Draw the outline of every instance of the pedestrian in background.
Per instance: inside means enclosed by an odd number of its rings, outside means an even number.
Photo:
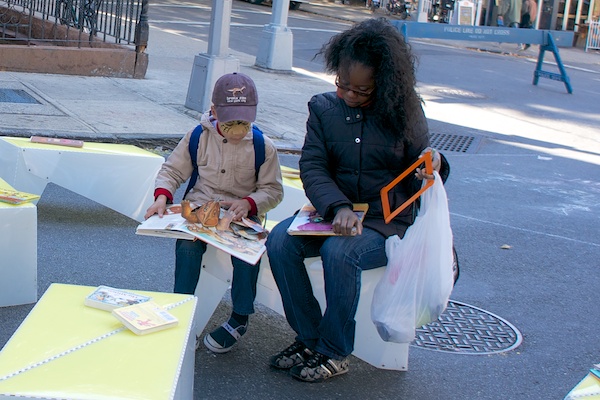
[[[211,109],[201,116],[202,133],[199,139],[197,155],[198,178],[194,186],[185,198],[198,206],[214,200],[234,214],[233,220],[255,217],[263,220],[265,213],[275,207],[283,198],[282,180],[276,147],[268,137],[264,136],[264,161],[257,172],[255,168],[255,148],[253,143],[252,124],[256,119],[258,96],[255,85],[251,78],[241,73],[231,73],[218,78],[213,91]],[[260,262],[255,266],[231,256],[234,269],[231,291],[233,310],[230,318],[218,328],[204,337],[204,344],[210,350],[217,353],[228,352],[246,332],[248,327],[248,316],[254,312],[254,304]],[[181,140],[161,168],[156,179],[155,188],[155,201],[147,210],[145,219],[155,214],[164,215],[167,203],[172,203],[175,191],[191,177],[194,169],[190,154],[191,130]],[[199,239],[194,241],[178,239],[176,244],[174,293],[194,294],[199,278],[203,255],[208,245]]]
[[[535,0],[524,0],[522,7],[522,12],[521,23],[520,27],[522,28],[533,29],[534,25],[537,15],[537,4]],[[532,45],[528,44],[522,44],[522,51],[527,49]]]
[[[496,0],[498,16],[498,25],[502,26],[518,28],[521,20],[522,0]]]
[[[288,370],[294,378],[308,382],[319,382],[347,372],[349,368],[348,357],[354,349],[356,311],[359,298],[361,271],[385,266],[387,262],[385,247],[385,238],[397,234],[400,238],[414,221],[413,206],[405,210],[386,225],[379,191],[428,150],[430,142],[427,124],[415,86],[414,58],[403,36],[386,19],[368,19],[335,36],[319,52],[324,58],[327,71],[336,74],[337,91],[315,95],[310,101],[306,135],[299,163],[301,177],[306,195],[321,216],[332,222],[334,232],[340,236],[291,236],[286,231],[294,217],[281,221],[272,231],[267,240],[267,249],[272,271],[282,298],[287,321],[296,333],[295,343],[270,358],[270,365],[275,368]],[[327,304],[323,313],[313,293],[303,259],[317,256],[322,258]],[[405,184],[398,185],[391,196],[392,210],[404,203],[420,187],[422,178],[433,178],[419,169]],[[434,167],[445,180],[450,167],[438,151],[434,153]],[[369,209],[362,224],[352,209],[352,203],[369,203]]]

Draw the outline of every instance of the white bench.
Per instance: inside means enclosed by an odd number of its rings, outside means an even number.
[[[27,138],[0,137],[0,153],[3,157],[0,163],[0,176],[18,190],[41,195],[46,185],[51,182],[63,187],[112,209],[131,218],[141,222],[145,212],[153,201],[154,181],[157,173],[164,161],[163,157],[130,145],[86,142],[82,148],[77,148],[47,144],[33,143]]]
[[[408,344],[384,342],[378,334],[370,316],[371,303],[374,289],[384,272],[384,267],[361,272],[361,292],[356,317],[356,335],[353,355],[378,368],[394,370],[408,370]],[[229,255],[209,245],[204,257],[196,294],[202,307],[197,308],[196,323],[196,334],[200,335],[231,284],[233,269]],[[262,259],[258,281],[256,301],[283,315],[284,313],[280,295],[271,272],[268,257],[265,253]],[[284,200],[273,210],[268,215],[269,220],[274,223],[289,217],[307,201],[298,179],[284,179]],[[322,311],[326,308],[322,267],[320,258],[309,258],[306,263],[314,294],[321,305]]]
[[[37,208],[32,202],[19,205],[14,205],[0,202],[0,306],[10,306],[37,302]],[[12,190],[13,188],[0,178],[0,188]]]

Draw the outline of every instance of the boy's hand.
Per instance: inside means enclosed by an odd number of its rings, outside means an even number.
[[[251,205],[248,201],[244,199],[232,201],[220,201],[221,206],[228,209],[234,216],[232,220],[239,221],[243,218],[247,218],[251,209]]]
[[[160,218],[162,218],[166,210],[167,197],[164,195],[159,195],[156,199],[154,203],[148,208],[144,217],[144,219],[148,219],[151,215],[158,214]]]

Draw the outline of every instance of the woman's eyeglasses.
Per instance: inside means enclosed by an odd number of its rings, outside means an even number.
[[[374,87],[367,91],[361,91],[352,89],[346,86],[345,86],[339,82],[339,76],[335,81],[335,85],[340,89],[347,92],[349,91],[360,97],[369,97],[375,91],[375,87]]]

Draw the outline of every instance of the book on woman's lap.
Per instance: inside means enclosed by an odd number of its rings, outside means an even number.
[[[192,240],[198,239],[250,264],[255,265],[266,250],[265,244],[268,231],[259,224],[249,219],[244,218],[240,221],[233,221],[226,226],[206,227],[199,223],[193,223],[186,220],[181,213],[181,205],[174,205],[169,207],[162,218],[157,215],[152,216],[140,224],[136,229],[136,234],[140,235]],[[221,209],[221,220],[226,210]]]
[[[332,221],[328,221],[321,217],[311,203],[306,203],[297,214],[287,230],[288,234],[293,235],[333,236],[341,236],[333,232]],[[355,203],[353,206],[353,210],[361,222],[363,221],[368,209],[368,204],[364,203]]]

